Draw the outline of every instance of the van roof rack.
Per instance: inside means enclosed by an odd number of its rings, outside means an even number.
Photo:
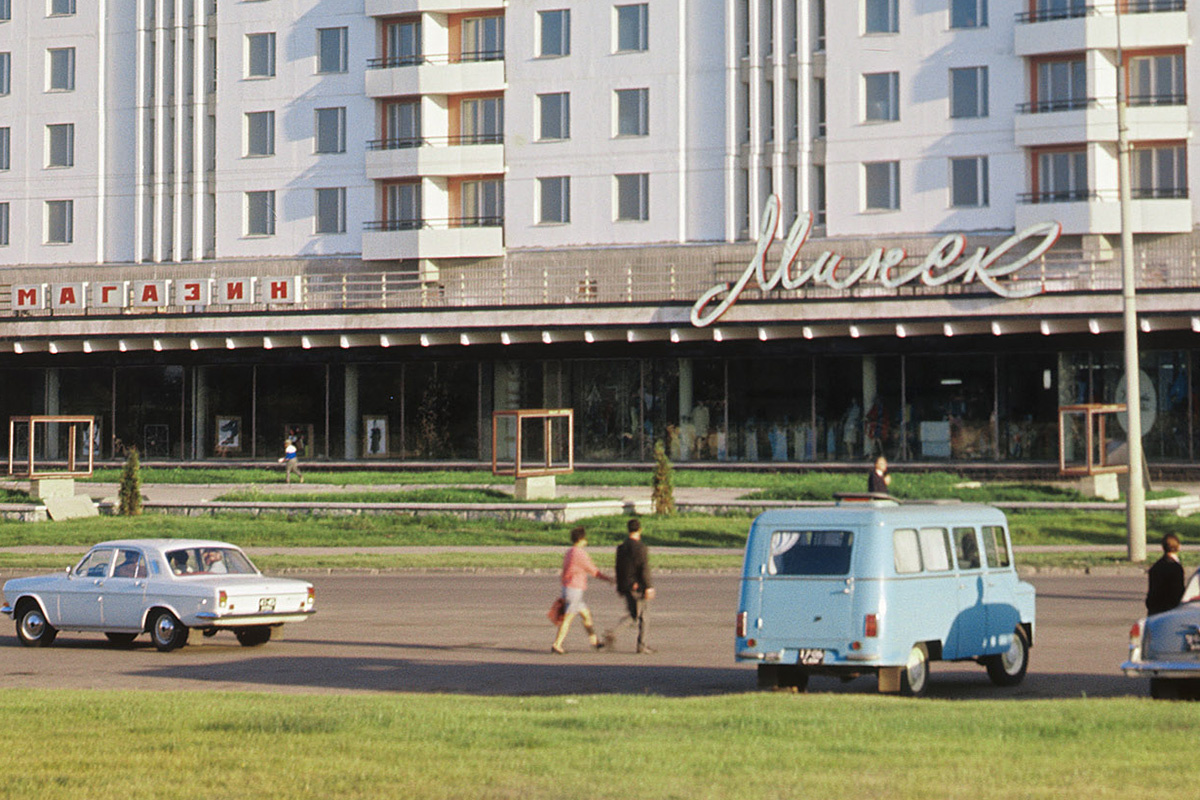
[[[836,492],[832,495],[838,504],[872,502],[884,502],[894,504],[900,504],[897,499],[889,494],[876,492]]]

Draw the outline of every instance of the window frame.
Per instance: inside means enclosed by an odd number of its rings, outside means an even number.
[[[348,72],[348,27],[316,28],[316,74],[342,74]],[[332,54],[336,62],[335,68],[331,68],[326,62],[326,37],[329,33],[335,35],[336,52]]]
[[[632,138],[649,136],[649,118],[650,108],[648,87],[637,87],[639,88],[614,89],[614,138]]]
[[[899,121],[900,96],[899,91],[899,71],[888,71],[890,72],[866,73],[862,74],[863,100],[863,121],[867,123],[886,123]],[[884,93],[881,98],[874,95],[882,89]],[[879,108],[882,100],[882,110],[873,110]]]
[[[969,156],[953,157],[949,159],[949,168],[950,208],[985,208],[990,206],[990,185],[989,162],[988,156]],[[965,170],[968,165],[973,165],[974,185],[974,202],[961,202],[965,198],[960,191],[958,179],[960,175],[956,168],[960,167]]]
[[[1188,148],[1186,141],[1158,142],[1150,145],[1136,146],[1131,150],[1131,188],[1134,199],[1181,199],[1189,197],[1187,153]],[[1164,164],[1164,155],[1171,153],[1171,164]]]
[[[547,176],[537,178],[538,194],[538,225],[564,225],[570,223],[570,176]],[[549,191],[557,195],[556,202],[559,213],[556,218],[547,217],[547,205],[546,201]]]
[[[276,154],[275,143],[275,110],[244,112],[245,126],[245,141],[244,158],[264,158],[271,157]],[[261,142],[256,138],[261,136]]]
[[[73,123],[54,123],[45,125],[46,135],[45,143],[46,148],[45,169],[66,169],[74,166],[74,139],[75,127]]]
[[[346,187],[319,187],[314,190],[314,235],[332,235],[343,234],[347,232],[346,223]],[[326,219],[324,214],[331,210],[334,215],[333,227],[329,228],[325,225]],[[332,209],[328,204],[332,198]]]
[[[646,52],[649,47],[648,25],[649,7],[648,3],[618,4],[613,6],[613,23],[614,27],[613,52],[617,54]]]
[[[949,30],[969,30],[989,27],[988,12],[988,0],[949,0]],[[963,21],[963,24],[956,24],[956,18]]]
[[[336,107],[323,107],[314,109],[314,154],[323,155],[341,154],[346,152],[347,144],[347,110],[343,105]],[[322,142],[328,137],[329,133],[326,128],[329,122],[321,122],[328,116],[332,116],[332,123],[335,127],[332,133],[335,140],[333,145],[335,149],[326,149]]]
[[[570,139],[570,92],[563,91],[538,94],[538,141],[565,141]],[[547,105],[557,100],[557,107],[548,109]],[[554,129],[548,132],[548,122],[554,122]]]
[[[57,17],[72,16],[76,14],[76,0],[49,0],[47,8],[47,17]],[[56,6],[64,5],[64,10],[56,10]]]
[[[246,79],[264,80],[276,77],[276,33],[272,32],[246,33],[245,68],[244,75]],[[256,72],[256,55],[266,61],[263,65],[266,71]],[[256,53],[256,46],[265,47],[265,52]]]
[[[974,119],[987,118],[990,112],[989,91],[989,68],[985,65],[953,68],[949,70],[950,99],[949,118],[954,119]],[[974,97],[960,95],[960,91],[964,93],[969,85],[974,93]]]
[[[11,214],[10,203],[7,201],[0,201],[0,246],[10,246]]]
[[[73,243],[73,200],[45,200],[45,245],[65,245]],[[59,220],[55,220],[56,212],[60,212],[62,216]],[[61,227],[61,232],[56,231],[56,225]]]
[[[265,238],[276,235],[276,190],[254,190],[245,192],[245,237],[250,238]],[[263,215],[261,229],[256,229],[255,213],[259,210],[255,208],[256,202],[262,202],[262,210]]]
[[[898,0],[863,0],[863,35],[890,35],[899,33],[899,5]],[[883,27],[872,27],[879,24]]]
[[[7,171],[11,170],[11,126],[2,126],[0,129],[0,171]]]
[[[75,79],[76,75],[76,49],[72,47],[62,47],[58,48],[47,48],[47,92],[67,92],[74,91],[76,87]],[[65,85],[56,85],[56,72],[59,65],[65,72],[64,79]],[[66,63],[62,65],[55,64],[57,57],[64,57]]]
[[[900,162],[896,160],[886,160],[882,161],[863,162],[863,210],[867,212],[888,212],[899,211],[901,207],[900,198]],[[880,189],[885,190],[888,195],[887,203],[883,205],[873,204],[873,196],[877,196]],[[881,168],[886,170],[886,182],[882,187],[872,187],[873,178],[879,178]]]
[[[0,52],[0,96],[6,96],[11,93],[12,63],[11,52]]]
[[[537,42],[537,58],[560,58],[570,55],[571,50],[570,9],[547,9],[538,11]],[[551,15],[559,15],[562,23],[559,29],[557,37],[547,38],[546,34],[547,22]],[[559,49],[555,51],[547,50],[547,42],[557,39],[556,44]]]
[[[619,173],[614,175],[614,221],[621,222],[649,222],[649,173]],[[632,187],[635,192],[631,197],[625,193],[625,190]],[[636,210],[630,206],[631,202],[636,204]]]

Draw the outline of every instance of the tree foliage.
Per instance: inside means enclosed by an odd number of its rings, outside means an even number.
[[[121,474],[118,497],[119,502],[118,513],[125,516],[139,516],[142,512],[142,497],[140,483],[140,465],[138,452],[136,448],[131,448]]]
[[[656,515],[671,515],[675,513],[675,508],[672,464],[667,455],[664,444],[661,440],[656,442],[654,447],[655,467],[652,480],[652,505]]]

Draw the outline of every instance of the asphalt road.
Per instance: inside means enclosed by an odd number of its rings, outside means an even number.
[[[733,661],[733,629],[739,579],[733,574],[671,574],[658,576],[659,595],[651,609],[653,655],[636,655],[630,634],[612,651],[590,651],[578,622],[568,637],[566,657],[548,652],[554,630],[544,615],[557,590],[556,576],[547,574],[394,574],[374,575],[315,575],[318,614],[304,623],[285,626],[282,638],[259,648],[241,648],[229,632],[207,639],[194,632],[189,646],[168,654],[157,653],[143,635],[131,650],[116,649],[99,634],[62,633],[50,649],[21,648],[10,626],[0,633],[0,688],[31,687],[172,690],[243,690],[281,692],[434,692],[485,695],[545,695],[587,693],[648,693],[682,697],[754,690],[755,669]],[[1146,695],[1147,682],[1123,677],[1117,667],[1127,655],[1127,629],[1143,610],[1144,577],[1074,575],[1036,578],[1039,622],[1028,676],[1021,686],[1007,690],[991,686],[982,667],[971,664],[933,663],[929,696],[950,699]],[[593,582],[587,597],[602,627],[618,619],[620,603],[607,584]],[[875,679],[866,677],[844,683],[835,678],[813,677],[808,691],[874,693]]]

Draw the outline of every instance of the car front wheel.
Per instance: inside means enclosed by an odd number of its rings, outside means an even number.
[[[1016,627],[1008,650],[1003,653],[987,657],[984,662],[990,679],[996,686],[1014,686],[1021,683],[1027,671],[1029,655],[1029,643],[1028,636],[1023,627]]]
[[[928,652],[924,643],[918,643],[913,646],[906,663],[901,671],[901,693],[906,696],[918,697],[924,694],[928,684],[929,666]]]
[[[16,632],[21,644],[28,647],[47,647],[56,639],[57,629],[50,625],[46,619],[40,607],[34,602],[26,602],[16,616]]]
[[[149,627],[152,640],[156,648],[161,652],[167,652],[184,646],[188,640],[189,629],[181,623],[175,615],[169,611],[163,610],[156,613],[152,619]]]
[[[245,647],[249,647],[258,646],[266,643],[270,640],[272,633],[272,629],[267,626],[257,626],[253,627],[236,629],[235,634],[240,644]]]

